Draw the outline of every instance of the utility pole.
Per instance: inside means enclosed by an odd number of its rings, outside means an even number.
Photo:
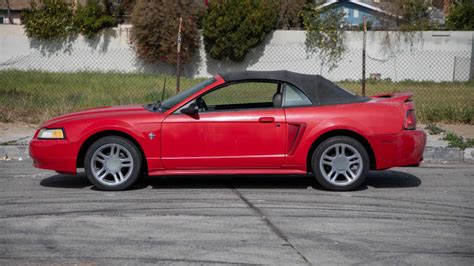
[[[366,24],[366,16],[363,16],[363,41],[362,60],[362,96],[365,96],[366,94],[366,35],[367,31]]]
[[[181,34],[182,28],[182,17],[180,17],[179,24],[177,40],[177,75],[176,88],[176,92],[179,93],[180,89],[180,68],[181,46],[182,38]]]

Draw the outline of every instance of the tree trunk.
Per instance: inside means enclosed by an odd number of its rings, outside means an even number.
[[[451,0],[443,0],[443,12],[446,18],[448,14],[449,13],[449,9],[452,4],[453,1]]]
[[[13,21],[12,17],[11,16],[11,11],[10,4],[9,0],[5,0],[7,9],[7,13],[8,19],[10,24],[14,24]]]

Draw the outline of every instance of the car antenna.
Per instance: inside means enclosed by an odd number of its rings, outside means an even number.
[[[161,101],[163,101],[166,87],[166,76],[164,79],[163,89],[162,90],[162,94]]]

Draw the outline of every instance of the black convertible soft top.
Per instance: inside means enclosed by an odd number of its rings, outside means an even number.
[[[319,75],[310,75],[286,71],[244,71],[240,72],[232,72],[221,75],[226,82],[249,81],[270,81],[283,82],[291,84],[303,91],[310,99],[314,105],[322,105],[337,104],[352,103],[368,101],[369,98],[357,95],[343,89],[330,81]]]

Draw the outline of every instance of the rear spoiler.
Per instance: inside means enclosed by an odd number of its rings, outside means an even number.
[[[396,93],[380,94],[372,96],[369,97],[372,98],[381,98],[386,99],[392,101],[408,102],[413,100],[412,99],[413,93],[410,93],[407,92],[403,93]]]

